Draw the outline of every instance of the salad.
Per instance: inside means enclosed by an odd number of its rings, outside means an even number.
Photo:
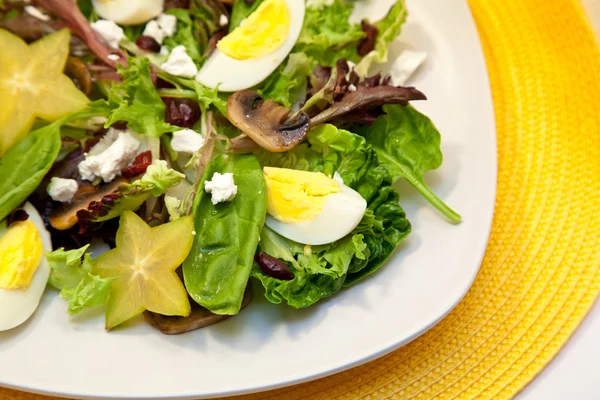
[[[393,183],[404,178],[452,224],[461,219],[423,181],[423,174],[441,166],[440,135],[432,121],[409,104],[427,97],[414,87],[404,86],[426,55],[406,50],[395,60],[388,60],[388,49],[399,34],[408,14],[404,0],[397,0],[380,21],[355,20],[352,0],[0,0],[0,327],[0,331],[15,328],[33,315],[46,288],[59,291],[67,312],[73,316],[97,308],[105,310],[106,329],[113,329],[143,314],[145,320],[165,334],[177,334],[207,326],[239,313],[251,300],[253,290],[273,303],[306,308],[366,278],[383,266],[412,229]],[[389,74],[380,72],[388,61],[392,66]]]

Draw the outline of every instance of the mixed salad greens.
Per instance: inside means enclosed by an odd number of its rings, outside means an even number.
[[[399,34],[408,14],[404,0],[398,0],[382,20],[353,22],[353,1],[341,0],[30,0],[0,0],[0,222],[0,330],[10,329],[26,320],[36,308],[46,283],[59,291],[72,315],[97,307],[106,307],[106,329],[112,329],[143,313],[147,321],[164,333],[175,334],[207,326],[237,313],[250,302],[252,280],[270,302],[298,308],[308,307],[377,271],[412,230],[393,183],[404,178],[450,221],[457,224],[461,217],[436,196],[423,180],[423,174],[441,166],[440,135],[431,121],[408,103],[427,98],[415,88],[402,86],[422,60],[422,55],[403,54],[394,64],[390,75],[375,72],[388,60],[388,48]],[[107,252],[96,251],[107,243]]]

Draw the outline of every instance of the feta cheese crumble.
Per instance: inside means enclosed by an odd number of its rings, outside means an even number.
[[[211,202],[215,205],[219,203],[233,200],[237,193],[237,186],[235,185],[232,173],[221,174],[216,171],[210,181],[205,181],[205,191],[212,194]]]
[[[348,86],[348,90],[351,92],[357,91],[357,87],[353,84],[351,84]]]
[[[182,152],[191,154],[195,154],[205,143],[205,138],[200,134],[190,129],[186,129],[182,130],[173,132],[173,137],[171,141],[171,145],[172,149],[178,152]]]
[[[98,144],[91,149],[86,159],[78,165],[78,169],[81,176],[84,180],[93,181],[97,178],[101,178],[105,182],[111,182],[118,175],[120,175],[122,169],[131,163],[138,153],[141,143],[133,134],[128,131],[119,131],[111,128]]]
[[[73,179],[68,179],[53,177],[47,187],[47,192],[50,197],[55,201],[62,202],[70,202],[77,191],[79,187],[77,181]]]
[[[51,18],[47,15],[41,12],[40,10],[33,6],[24,6],[24,11],[31,16],[37,19],[44,21],[49,21]]]
[[[198,74],[198,69],[196,65],[189,55],[188,55],[184,46],[182,45],[173,48],[166,62],[161,65],[161,69],[166,72],[173,75],[182,77],[191,78]]]
[[[391,83],[395,86],[402,86],[406,84],[410,78],[424,62],[427,57],[427,53],[409,50],[404,50],[394,62],[391,68],[390,74],[391,78]]]
[[[156,20],[156,21],[164,33],[165,36],[169,37],[173,36],[176,32],[177,24],[177,18],[173,15],[166,14],[162,13]]]
[[[159,15],[157,19],[149,21],[146,25],[144,30],[142,34],[145,36],[151,37],[157,41],[161,46],[166,36],[167,37],[171,37],[176,33],[177,19],[174,15],[164,14]]]
[[[229,22],[229,20],[226,15],[222,14],[219,19],[219,25],[222,27],[226,26]]]
[[[111,48],[118,49],[120,41],[124,39],[125,35],[123,29],[114,22],[109,20],[99,20],[90,24],[91,28],[102,37]]]
[[[114,61],[118,61],[120,58],[121,57],[117,54],[110,54],[106,57],[110,60]]]
[[[156,20],[152,20],[147,23],[143,32],[143,36],[146,36],[151,37],[156,40],[157,43],[162,44],[164,40],[165,36],[165,33],[161,28]]]

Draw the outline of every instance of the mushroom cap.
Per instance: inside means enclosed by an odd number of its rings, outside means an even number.
[[[310,119],[304,111],[300,111],[292,115],[291,110],[271,100],[264,100],[258,93],[248,90],[244,90],[234,93],[227,101],[227,117],[234,125],[263,148],[272,152],[284,152],[293,148],[304,140],[310,128]]]

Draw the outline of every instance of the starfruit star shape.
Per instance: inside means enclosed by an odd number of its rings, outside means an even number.
[[[183,262],[192,248],[194,223],[191,215],[156,227],[150,227],[132,211],[125,211],[121,216],[119,228],[116,237],[116,248],[98,257],[93,271],[104,278],[116,278],[112,286],[106,312],[106,329],[111,329],[147,310],[156,313],[169,316],[189,316],[191,309],[186,290],[175,271]]]
[[[4,155],[7,150],[27,135],[36,118],[52,121],[81,110],[89,103],[88,99],[63,72],[69,55],[70,31],[64,28],[29,45],[20,38],[5,30],[0,29],[0,156]]]

